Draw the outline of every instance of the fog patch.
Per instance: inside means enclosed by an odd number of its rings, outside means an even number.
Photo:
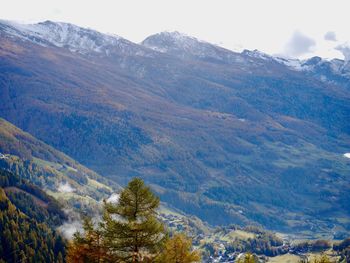
[[[57,228],[57,231],[61,233],[66,239],[70,240],[77,231],[82,232],[83,230],[82,220],[81,219],[79,214],[73,210],[71,209],[63,209],[64,213],[68,216],[68,220],[63,223],[62,225]]]
[[[119,199],[119,194],[115,193],[113,193],[110,197],[105,200],[107,201],[105,202],[114,204],[118,203]]]
[[[60,183],[57,189],[60,192],[67,193],[74,192],[76,189],[71,186],[68,182],[63,182],[65,183]]]
[[[58,226],[58,231],[67,239],[72,239],[74,234],[78,231],[81,232],[83,232],[83,228],[82,223],[80,220],[69,220],[59,227]]]

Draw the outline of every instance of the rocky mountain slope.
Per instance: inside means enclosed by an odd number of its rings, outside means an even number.
[[[350,94],[347,62],[341,61],[326,61],[315,58],[305,62],[276,58],[256,51],[234,52],[176,32],[155,34],[139,44],[72,25],[48,22],[27,26],[6,22],[0,23],[0,83],[1,95],[0,116],[90,168],[122,185],[133,176],[140,176],[156,190],[167,203],[186,212],[194,214],[212,224],[244,223],[258,223],[272,229],[307,231],[349,231],[349,159],[342,155],[350,150],[350,128],[348,120],[350,116]]]

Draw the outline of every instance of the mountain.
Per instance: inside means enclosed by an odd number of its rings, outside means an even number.
[[[48,22],[25,26],[3,21],[0,27],[0,83],[1,93],[0,116],[49,145],[75,159],[85,166],[123,186],[134,175],[144,178],[168,205],[197,216],[213,225],[234,223],[241,224],[260,224],[271,229],[287,231],[322,232],[349,231],[349,159],[343,156],[350,148],[349,126],[350,108],[349,82],[344,71],[321,71],[319,61],[308,71],[291,66],[302,62],[273,57],[257,51],[234,52],[176,32],[167,32],[150,36],[140,44],[68,24]],[[69,34],[54,38],[63,28],[69,28]],[[114,39],[104,45],[109,37]],[[335,62],[344,65],[345,61]]]
[[[176,32],[163,32],[147,37],[141,44],[144,46],[156,51],[178,57],[182,59],[199,59],[204,61],[213,62],[239,63],[244,61],[241,55],[237,53],[234,53],[231,51],[218,46],[213,45],[207,42],[202,41],[190,36],[174,31]]]
[[[0,27],[2,32],[12,37],[16,37],[22,41],[27,41],[46,47],[52,46],[59,47],[63,47],[71,51],[86,55],[92,53],[97,53],[101,55],[107,55],[115,49],[124,52],[128,52],[123,48],[133,46],[133,44],[127,40],[115,35],[106,35],[93,30],[86,29],[67,23],[56,23],[49,21],[42,22],[37,24],[27,24],[29,25],[20,24],[8,21],[2,21]]]

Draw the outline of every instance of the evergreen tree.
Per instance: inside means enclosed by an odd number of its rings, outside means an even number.
[[[198,252],[199,251],[191,251],[192,249],[192,243],[190,239],[188,238],[183,234],[176,234],[170,239],[166,241],[163,252],[162,253],[158,258],[156,261],[160,263],[186,263],[199,262],[200,260],[200,256]]]
[[[105,207],[105,211],[102,224],[104,238],[104,246],[107,250],[110,258],[117,262],[152,262],[159,252],[162,246],[166,236],[163,224],[156,219],[156,210],[159,206],[159,198],[153,194],[149,187],[145,186],[144,182],[138,178],[134,178],[120,194],[119,202],[115,205],[106,203]]]

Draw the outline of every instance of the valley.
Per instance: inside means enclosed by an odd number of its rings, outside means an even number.
[[[183,232],[191,238],[193,248],[201,252],[203,262],[234,262],[251,252],[256,262],[306,262],[325,255],[335,261],[346,262],[349,252],[350,214],[350,61],[315,57],[303,60],[269,55],[257,50],[232,51],[178,32],[162,32],[148,36],[138,44],[124,38],[68,23],[47,21],[29,25],[0,19],[0,202],[5,244],[15,235],[16,242],[0,247],[0,260],[25,261],[28,254],[33,259],[37,245],[46,247],[32,262],[65,262],[73,234],[83,228],[82,222],[89,217],[96,224],[106,217],[105,205],[119,201],[120,195],[134,178],[142,179],[160,201],[160,208],[152,213],[166,227],[167,235]],[[7,255],[18,250],[26,251],[21,254]],[[28,235],[28,225],[35,231]]]
[[[124,185],[131,178],[137,176],[148,182],[167,204],[202,219],[212,225],[256,223],[273,230],[299,232],[348,231],[349,197],[349,160],[342,155],[350,149],[348,117],[350,112],[348,81],[345,62],[314,60],[303,62],[308,70],[297,70],[288,66],[286,61],[256,52],[236,53],[176,32],[155,34],[139,45],[119,37],[113,37],[72,25],[48,22],[24,27],[9,23],[1,23],[0,69],[1,97],[0,116],[49,145],[66,154],[92,170],[120,185]],[[77,47],[73,36],[84,37],[91,45]],[[320,66],[330,79],[323,82],[318,72]],[[331,65],[336,62],[342,70],[334,71]],[[3,154],[12,152],[1,149]]]

